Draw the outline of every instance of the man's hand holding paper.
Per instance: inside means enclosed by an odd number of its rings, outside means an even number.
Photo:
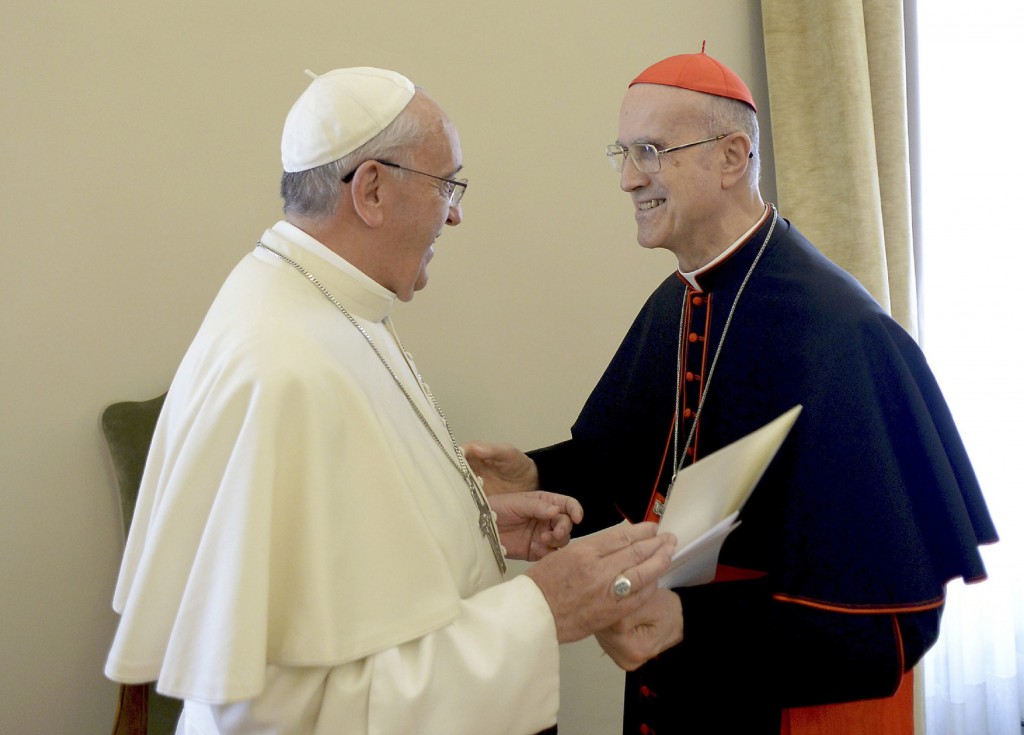
[[[669,568],[659,579],[659,590],[637,610],[595,636],[603,649],[623,670],[633,671],[650,659],[682,641],[684,634],[684,617],[680,597],[669,588],[708,583],[714,578],[720,550],[726,538],[738,525],[739,512],[778,450],[800,413],[802,407],[796,406],[769,424],[680,471],[669,491],[666,507],[658,531],[674,533],[680,541]]]

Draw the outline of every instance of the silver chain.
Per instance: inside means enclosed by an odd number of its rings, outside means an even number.
[[[741,296],[764,252],[773,233],[778,217],[777,210],[772,206],[773,215],[772,222],[764,241],[741,283],[729,312],[706,379],[683,451],[683,459],[679,461],[678,448],[679,424],[679,414],[681,407],[681,391],[682,343],[684,320],[690,290],[688,285],[684,287],[684,295],[680,317],[677,352],[676,411],[677,419],[674,424],[673,441],[673,467],[672,482],[681,469],[687,453],[692,444],[700,417],[710,386],[713,375],[732,320]],[[672,488],[671,480],[665,496],[667,503],[668,493]]]
[[[479,526],[482,533],[488,540],[501,574],[506,573],[506,564],[490,507],[454,436],[447,419],[429,388],[418,373],[414,370],[415,377],[443,423],[454,449],[454,459],[415,402],[412,396],[367,331],[316,277],[296,261],[269,247],[261,241],[257,241],[257,245],[271,253],[300,272],[308,280],[336,307],[361,334],[402,393],[415,414],[443,454],[461,475],[469,488],[479,514]],[[396,333],[391,332],[403,354],[408,355]]]

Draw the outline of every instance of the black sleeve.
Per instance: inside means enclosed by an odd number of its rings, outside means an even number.
[[[625,518],[605,492],[609,486],[609,479],[604,471],[592,462],[593,454],[588,454],[579,440],[570,440],[551,446],[531,451],[527,453],[534,461],[538,470],[540,489],[572,496],[581,502],[584,510],[583,522],[573,528],[573,536],[579,537],[619,523]]]
[[[659,667],[672,672],[661,681],[718,700],[724,691],[757,692],[776,707],[806,706],[891,696],[896,690],[904,672],[912,668],[937,637],[941,608],[896,614],[841,612],[774,600],[767,579],[704,585],[676,590],[683,603],[684,641],[658,657]]]

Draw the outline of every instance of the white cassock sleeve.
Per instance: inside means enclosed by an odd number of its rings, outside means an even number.
[[[554,725],[559,704],[558,651],[554,622],[541,590],[528,577],[520,576],[463,600],[458,618],[440,629],[355,662],[331,668],[268,666],[266,689],[254,699],[222,706],[187,702],[178,734],[249,735],[272,733],[279,735],[391,735],[402,733],[450,735],[487,733],[495,735],[528,735]]]

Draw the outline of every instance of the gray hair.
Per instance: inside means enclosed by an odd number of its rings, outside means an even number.
[[[284,172],[281,181],[280,192],[284,201],[283,212],[316,219],[327,217],[334,213],[338,202],[341,179],[367,160],[386,159],[399,150],[412,146],[422,138],[425,131],[419,115],[410,112],[408,105],[386,128],[361,146],[343,157],[329,163],[300,172]],[[396,169],[397,174],[405,173]]]
[[[707,127],[708,135],[717,135],[722,133],[743,132],[750,138],[752,156],[750,163],[751,171],[751,183],[756,186],[759,182],[760,172],[759,125],[756,112],[746,103],[729,98],[709,95],[709,103],[705,111],[704,123]]]

